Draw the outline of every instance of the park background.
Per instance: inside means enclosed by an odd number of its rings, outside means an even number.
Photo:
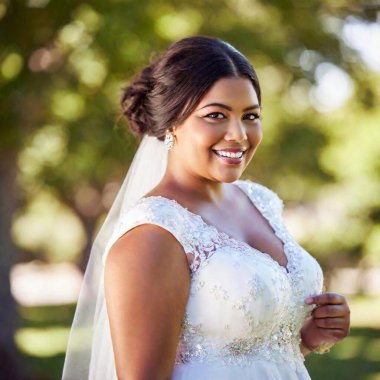
[[[126,124],[119,117],[119,101],[121,89],[133,75],[173,41],[194,34],[212,35],[228,41],[248,56],[257,70],[263,93],[264,141],[244,175],[273,189],[284,199],[286,223],[298,241],[318,259],[325,271],[328,290],[345,294],[351,305],[352,326],[350,336],[337,344],[327,356],[311,355],[305,361],[313,379],[380,380],[380,5],[380,1],[304,0],[109,0],[76,1],[21,0],[0,0],[0,243],[0,378],[8,380],[28,379],[49,380],[60,379],[69,329],[75,307],[75,302],[92,241],[123,180],[139,140],[127,132]]]

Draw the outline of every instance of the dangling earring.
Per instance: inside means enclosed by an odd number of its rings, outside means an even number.
[[[174,144],[174,136],[173,132],[167,131],[165,135],[165,138],[164,143],[166,147],[167,150],[171,150],[173,148]]]

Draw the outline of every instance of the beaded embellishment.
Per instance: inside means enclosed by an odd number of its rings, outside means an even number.
[[[216,362],[228,365],[251,365],[252,361],[260,359],[280,363],[286,363],[295,369],[302,370],[304,358],[300,350],[300,330],[305,320],[310,314],[313,307],[303,302],[309,295],[321,293],[323,284],[323,276],[321,268],[315,259],[296,243],[287,230],[282,219],[283,203],[276,194],[264,186],[248,181],[238,181],[234,183],[242,189],[272,228],[276,236],[282,241],[285,254],[288,262],[286,268],[282,266],[267,253],[261,252],[245,243],[231,237],[205,222],[201,216],[194,214],[173,200],[158,196],[142,198],[120,219],[118,235],[137,225],[147,223],[157,224],[168,230],[181,244],[186,254],[192,258],[190,263],[191,279],[189,299],[183,319],[180,340],[177,348],[176,365],[194,362]]]

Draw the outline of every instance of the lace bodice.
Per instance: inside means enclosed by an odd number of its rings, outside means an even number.
[[[253,204],[269,223],[276,235],[283,243],[287,264],[286,268],[282,266],[269,255],[231,237],[208,224],[198,215],[192,213],[173,200],[158,196],[142,198],[121,216],[117,227],[110,242],[109,247],[124,233],[135,226],[147,223],[158,225],[169,231],[181,244],[188,257],[193,257],[190,266],[191,276],[190,293],[182,323],[182,330],[177,350],[176,364],[215,362],[241,366],[248,365],[254,360],[264,360],[280,363],[286,363],[296,370],[302,368],[304,359],[299,349],[300,329],[305,319],[313,308],[303,301],[310,295],[321,293],[323,284],[323,273],[317,261],[299,245],[294,240],[286,229],[282,217],[283,203],[276,194],[264,186],[248,181],[238,181],[234,183],[245,192]]]

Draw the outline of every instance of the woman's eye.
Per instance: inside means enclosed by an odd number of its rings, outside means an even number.
[[[245,114],[244,119],[252,120],[253,121],[257,119],[260,119],[260,115],[255,113],[251,113],[246,115]]]
[[[224,119],[225,117],[225,115],[219,112],[215,112],[211,113],[207,115],[206,114],[206,118],[215,119]]]

